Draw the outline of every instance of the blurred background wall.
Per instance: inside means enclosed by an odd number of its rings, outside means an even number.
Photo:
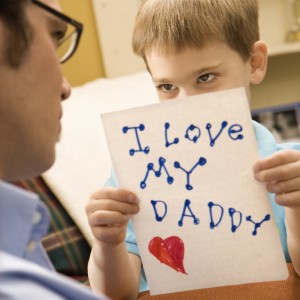
[[[145,69],[143,61],[132,53],[131,46],[132,31],[136,13],[140,4],[140,0],[59,0],[64,12],[84,23],[84,33],[78,51],[75,56],[62,67],[66,77],[73,86],[77,86],[100,77],[106,77],[110,78],[129,74]],[[256,109],[274,105],[285,104],[300,101],[300,27],[297,41],[291,42],[286,42],[286,35],[300,19],[294,15],[292,4],[300,1],[300,0],[259,0],[260,8],[260,28],[262,40],[267,42],[269,53],[269,59],[267,75],[262,84],[252,87],[251,108]]]
[[[100,77],[105,77],[105,72],[102,60],[102,55],[98,38],[98,35],[96,27],[92,0],[58,0],[64,13],[81,22],[84,24],[84,33],[81,40],[80,45],[75,55],[67,62],[63,66],[63,70],[66,77],[72,86],[77,86]]]

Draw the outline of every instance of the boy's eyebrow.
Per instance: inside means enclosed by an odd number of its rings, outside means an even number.
[[[155,77],[152,76],[152,81],[155,82],[171,82],[175,81],[169,78],[165,78],[161,77],[163,78]]]
[[[213,72],[213,70],[221,66],[224,63],[216,63],[216,64],[204,66],[199,69],[196,70],[191,72],[188,76],[186,76],[187,78],[194,77],[201,74],[208,72]],[[165,77],[158,77],[152,76],[153,83],[154,82],[174,82],[175,80],[171,78]]]

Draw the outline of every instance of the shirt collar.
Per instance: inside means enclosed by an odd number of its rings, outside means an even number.
[[[36,240],[46,233],[49,225],[49,219],[47,210],[43,203],[39,199],[37,195],[23,190],[11,184],[1,181],[0,182],[0,250],[23,258],[26,246],[33,235],[36,235],[34,227],[39,227],[39,237],[35,236]],[[42,215],[42,219],[41,223],[35,225],[34,221],[37,210]]]

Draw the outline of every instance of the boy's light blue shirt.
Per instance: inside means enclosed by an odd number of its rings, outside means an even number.
[[[253,120],[253,125],[260,158],[264,158],[278,151],[285,149],[291,149],[300,150],[300,143],[293,143],[277,144],[273,136],[265,127],[254,121]],[[280,237],[285,256],[287,262],[291,262],[289,255],[287,246],[287,242],[285,220],[284,208],[275,203],[275,194],[269,192],[269,198],[272,205],[273,210],[276,223],[280,233]],[[129,221],[127,228],[126,242],[126,246],[129,252],[130,252],[140,256],[133,228],[132,223]],[[112,171],[112,175],[106,183],[107,187],[108,186],[118,187],[118,183],[114,171]],[[144,291],[149,289],[145,276],[143,271],[141,278],[140,291]]]
[[[51,300],[62,299],[108,299],[94,295],[91,290],[80,284],[64,276],[58,274],[53,268],[51,263],[40,242],[42,237],[47,233],[49,222],[48,210],[35,194],[26,192],[10,184],[0,181],[0,299],[47,299]]]

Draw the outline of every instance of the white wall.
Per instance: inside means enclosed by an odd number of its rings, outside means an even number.
[[[289,8],[289,3],[295,0],[259,0],[260,8],[260,28],[262,40],[266,41],[268,45],[268,50],[272,57],[269,59],[267,76],[262,84],[252,87],[252,99],[251,104],[252,108],[257,108],[299,101],[300,97],[300,42],[296,43],[285,43],[285,38],[286,34],[294,22],[293,13]],[[100,44],[102,50],[104,67],[108,78],[133,73],[145,69],[143,61],[132,53],[131,44],[131,39],[134,22],[137,11],[140,4],[140,0],[93,0]]]

